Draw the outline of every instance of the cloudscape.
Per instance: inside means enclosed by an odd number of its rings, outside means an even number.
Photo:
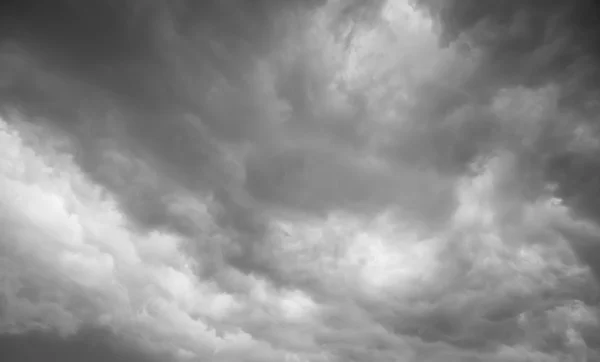
[[[593,0],[169,0],[12,0],[0,4],[0,360],[8,362],[84,361],[363,362],[478,362],[489,361],[600,362],[600,16]]]

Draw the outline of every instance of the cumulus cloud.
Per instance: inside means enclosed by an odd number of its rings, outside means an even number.
[[[378,1],[146,1],[64,1],[51,4],[29,1],[4,2],[0,9],[0,156],[0,353],[10,361],[43,359],[50,353],[66,360],[81,360],[83,353],[96,360],[255,361],[600,361],[598,206],[595,201],[598,142],[594,115],[597,71],[596,31],[591,2],[502,2],[458,0]]]

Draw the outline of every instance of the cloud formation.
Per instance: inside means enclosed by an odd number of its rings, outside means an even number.
[[[600,231],[596,179],[598,148],[595,120],[597,31],[591,2],[485,1],[269,1],[60,1],[51,4],[33,1],[4,2],[0,8],[0,310],[0,355],[7,361],[43,360],[49,352],[69,362],[86,354],[98,360],[249,361],[600,361],[600,288]]]

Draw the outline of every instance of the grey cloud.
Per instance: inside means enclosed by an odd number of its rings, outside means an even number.
[[[422,168],[434,168],[451,175],[460,175],[467,172],[470,165],[481,155],[490,154],[496,141],[501,135],[492,115],[483,107],[460,104],[466,100],[451,100],[453,91],[442,90],[438,91],[424,91],[422,109],[415,109],[410,112],[414,124],[401,126],[394,141],[385,146],[386,151],[391,159],[404,161]],[[429,102],[438,105],[439,109],[432,109],[428,107]]]
[[[401,204],[407,216],[432,222],[443,219],[452,210],[453,198],[450,191],[452,180],[443,180],[436,175],[425,172],[404,171],[379,165],[361,155],[353,156],[351,150],[345,151],[310,145],[274,150],[271,154],[259,155],[248,163],[247,182],[247,189],[259,199],[290,206],[308,211],[326,212],[331,209],[348,210],[368,214],[382,207],[393,207]]]
[[[598,252],[600,249],[599,243],[600,237],[592,230],[586,230],[587,228],[583,227],[579,227],[571,225],[560,224],[555,227],[568,240],[569,240],[574,250],[581,260],[588,264],[597,278],[600,278],[600,260],[598,260]]]
[[[558,132],[564,132],[564,125],[560,128],[556,120],[551,118],[561,111],[563,117],[571,117],[568,113],[588,114],[589,97],[595,97],[598,85],[595,80],[598,68],[595,64],[598,58],[597,40],[600,30],[593,19],[595,13],[593,1],[570,1],[546,3],[531,1],[497,4],[492,2],[464,1],[424,1],[417,2],[431,11],[441,24],[443,40],[447,43],[468,42],[479,61],[465,88],[469,93],[478,92],[494,97],[499,90],[512,87],[539,88],[550,85],[560,87],[556,99],[558,109],[542,116],[541,124],[535,127],[542,133],[537,136],[536,152],[543,167],[548,167],[548,180],[560,183],[559,195],[570,199],[569,190],[575,190],[569,183],[558,179],[553,170],[561,169],[560,174],[575,182],[582,177],[575,175],[569,177],[564,167],[553,167],[569,157]],[[521,122],[531,122],[523,118],[539,117],[531,110],[519,116]],[[574,120],[567,128],[574,129],[580,124]],[[550,167],[543,165],[544,156],[549,161]],[[485,105],[490,98],[481,100]],[[591,174],[596,173],[587,167]],[[583,156],[579,162],[585,162]],[[522,98],[529,98],[523,93]]]
[[[489,253],[493,245],[486,245],[485,236],[473,232],[457,235],[438,256],[445,266],[436,276],[435,283],[412,292],[407,301],[392,294],[381,300],[358,299],[367,314],[393,334],[416,337],[431,343],[442,342],[459,348],[479,353],[490,353],[504,346],[517,346],[523,343],[525,336],[519,320],[521,314],[537,310],[548,310],[578,298],[593,309],[597,302],[597,285],[583,269],[580,274],[576,273],[567,256],[570,252],[559,245],[545,246],[544,257],[550,263],[538,272],[527,271],[531,265],[519,258],[514,249],[534,242],[535,234],[530,226],[524,226],[518,229],[531,234],[525,235],[505,233],[501,248],[496,250],[493,257]],[[561,235],[557,233],[544,234],[545,244]],[[549,260],[561,260],[560,265]]]
[[[573,145],[580,129],[591,140],[597,139],[594,100],[598,96],[599,55],[598,42],[600,31],[595,20],[596,7],[593,1],[524,2],[450,1],[423,0],[414,2],[428,10],[441,26],[441,43],[451,47],[465,46],[477,61],[472,73],[461,83],[462,89],[469,94],[478,96],[458,103],[472,107],[487,107],[511,92],[516,92],[512,102],[497,104],[504,111],[495,110],[493,116],[483,116],[487,123],[497,124],[501,131],[496,139],[517,154],[519,174],[524,176],[519,183],[529,199],[545,193],[544,189],[550,184],[555,185],[555,195],[572,208],[575,216],[596,221],[599,217],[596,200],[597,186],[594,180],[598,171],[593,160],[597,157],[598,149],[591,146],[585,151],[573,149]],[[590,258],[598,243],[589,239],[584,248],[576,239],[572,241],[573,248],[597,274],[598,262]],[[508,122],[503,112],[514,113],[512,122]],[[442,114],[446,116],[451,112],[447,111]],[[476,138],[470,144],[477,144]],[[523,109],[523,104],[531,104]]]
[[[122,361],[149,362],[159,362],[173,357],[165,353],[149,353],[106,330],[91,327],[83,329],[75,335],[64,338],[50,332],[35,331],[21,335],[0,334],[0,355],[4,361],[10,362],[23,361],[37,362],[46,361],[50,359],[68,362],[86,360],[97,362]]]
[[[0,22],[6,31],[0,49],[0,86],[5,108],[18,107],[32,120],[68,132],[76,145],[74,157],[88,175],[117,195],[123,211],[142,229],[169,229],[185,235],[197,245],[183,245],[183,249],[205,263],[203,277],[211,277],[223,287],[249,292],[220,270],[225,262],[245,274],[267,277],[279,290],[296,286],[313,293],[317,303],[331,303],[346,321],[325,320],[317,339],[320,347],[342,360],[390,360],[400,355],[409,360],[552,360],[550,354],[560,355],[568,346],[547,347],[565,336],[549,333],[533,344],[547,353],[520,350],[523,338],[517,316],[541,303],[550,304],[580,298],[593,305],[593,296],[581,296],[594,288],[561,254],[557,235],[530,229],[524,203],[537,201],[548,181],[559,182],[558,192],[574,210],[591,217],[599,211],[594,202],[594,156],[560,149],[568,144],[571,125],[558,122],[562,112],[576,112],[580,104],[560,102],[594,85],[574,76],[584,66],[574,60],[578,51],[559,41],[568,18],[553,17],[557,4],[535,15],[532,7],[511,2],[503,8],[489,2],[455,1],[432,5],[448,40],[468,38],[475,56],[467,60],[457,47],[425,55],[441,61],[409,81],[408,90],[383,81],[384,98],[406,91],[408,99],[386,109],[384,102],[373,102],[370,85],[335,89],[343,99],[334,108],[329,88],[336,78],[314,49],[296,54],[288,48],[303,47],[315,39],[290,36],[291,29],[302,31],[308,11],[334,5],[336,36],[346,36],[346,51],[362,31],[380,25],[384,1],[339,3],[263,1],[255,2],[202,2],[96,3],[60,1],[53,6],[26,1],[3,5]],[[359,287],[329,291],[318,272],[307,277],[276,261],[270,245],[284,240],[268,240],[270,213],[289,212],[318,219],[338,210],[368,217],[390,208],[406,223],[422,225],[432,233],[446,228],[457,207],[456,191],[462,176],[475,174],[473,163],[495,159],[498,149],[507,149],[516,159],[502,160],[493,182],[494,195],[482,195],[480,201],[494,204],[505,249],[491,256],[481,234],[444,235],[436,261],[443,265],[435,283],[425,285],[403,305],[394,299],[362,301],[361,311],[340,305],[336,293],[360,300]],[[211,196],[215,204],[208,212],[233,241],[220,256],[210,251],[217,237],[201,229],[202,213],[174,209],[172,195],[181,192]],[[554,266],[528,274],[524,268],[507,273],[499,265],[519,263],[509,248],[538,243]],[[585,246],[574,250],[598,273],[597,261],[588,259],[595,250],[596,236],[558,230],[570,240],[580,239]],[[294,336],[259,329],[277,320],[268,318],[258,322],[256,334],[286,346]],[[560,90],[536,93],[524,90],[553,80],[556,75]],[[580,333],[592,349],[595,328],[587,326]],[[552,29],[559,35],[546,47],[540,39]],[[511,286],[509,278],[519,276],[525,285],[521,291]],[[571,61],[573,66],[563,74],[557,70]],[[276,63],[287,56],[295,59],[289,64]],[[497,268],[483,265],[491,257]],[[310,351],[312,340],[299,345]],[[584,25],[575,25],[575,35]],[[595,74],[589,62],[585,69]]]
[[[108,2],[76,3],[65,1],[50,5],[33,3],[3,3],[3,48],[7,67],[2,91],[8,95],[3,106],[23,108],[25,114],[62,128],[74,136],[78,148],[76,156],[84,171],[119,195],[124,208],[143,227],[173,228],[188,233],[192,231],[169,213],[164,195],[177,187],[210,190],[221,197],[234,227],[245,230],[253,223],[252,216],[227,195],[236,190],[222,182],[224,163],[214,138],[236,139],[245,138],[260,127],[251,126],[259,116],[248,92],[221,90],[216,99],[207,96],[214,81],[243,71],[245,61],[235,60],[238,55],[227,54],[236,44],[251,43],[241,48],[248,57],[268,44],[266,27],[271,23],[269,12],[274,9],[266,3],[245,9],[228,9],[228,4],[204,2],[200,4],[184,2],[168,5],[158,2],[141,4]],[[230,103],[237,94],[234,106],[224,102],[227,97]],[[210,49],[224,45],[230,49]],[[190,118],[185,114],[191,112],[198,116]],[[109,153],[120,155],[116,160]]]
[[[78,146],[76,159],[88,174],[117,194],[125,209],[142,228],[166,228],[189,234],[193,228],[169,213],[164,195],[178,188],[212,193],[224,208],[219,221],[241,233],[241,249],[249,252],[261,240],[265,227],[252,200],[252,195],[262,199],[276,198],[288,207],[312,211],[363,203],[384,202],[384,194],[369,195],[371,180],[389,190],[397,179],[378,175],[367,178],[347,160],[340,161],[337,150],[328,150],[313,157],[324,157],[321,164],[305,173],[318,172],[316,179],[302,180],[298,192],[268,175],[278,172],[279,162],[257,176],[254,165],[244,165],[244,150],[249,148],[263,154],[262,147],[283,138],[277,125],[284,117],[286,102],[291,104],[295,125],[304,124],[308,139],[319,133],[328,119],[338,117],[305,96],[300,79],[316,80],[322,73],[304,57],[286,80],[287,68],[277,81],[294,85],[290,93],[256,74],[259,60],[274,51],[284,40],[286,20],[303,22],[308,10],[325,4],[321,2],[244,2],[233,4],[218,2],[133,3],[111,2],[76,3],[61,1],[52,5],[29,2],[10,2],[3,5],[3,56],[5,72],[2,81],[2,91],[6,96],[3,107],[17,107],[32,120],[63,129],[74,137]],[[376,22],[383,1],[349,3],[339,7],[333,26]],[[362,105],[325,130],[330,136],[340,138],[340,128],[348,129],[340,139],[357,138],[353,123],[359,122]],[[328,177],[341,170],[337,179],[347,178],[340,189]],[[121,155],[119,162],[107,153]],[[223,155],[233,148],[233,158]],[[292,125],[288,132],[299,133]],[[304,188],[305,198],[297,193]],[[296,157],[304,157],[302,150]]]
[[[549,3],[532,1],[519,2],[513,1],[501,4],[490,1],[431,1],[425,0],[416,2],[425,6],[440,21],[442,30],[442,42],[447,44],[462,39],[481,52],[484,60],[479,75],[487,80],[494,79],[495,83],[488,83],[488,86],[516,84],[531,86],[539,85],[559,76],[571,76],[573,67],[586,57],[595,57],[596,40],[599,33],[594,17],[594,3],[590,1],[563,1]]]

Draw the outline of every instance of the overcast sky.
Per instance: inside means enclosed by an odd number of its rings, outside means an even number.
[[[246,362],[468,362],[491,361],[600,362],[600,66],[600,22],[592,0],[313,0],[54,0],[13,0],[0,4],[0,360],[7,362],[171,362],[187,361]]]

